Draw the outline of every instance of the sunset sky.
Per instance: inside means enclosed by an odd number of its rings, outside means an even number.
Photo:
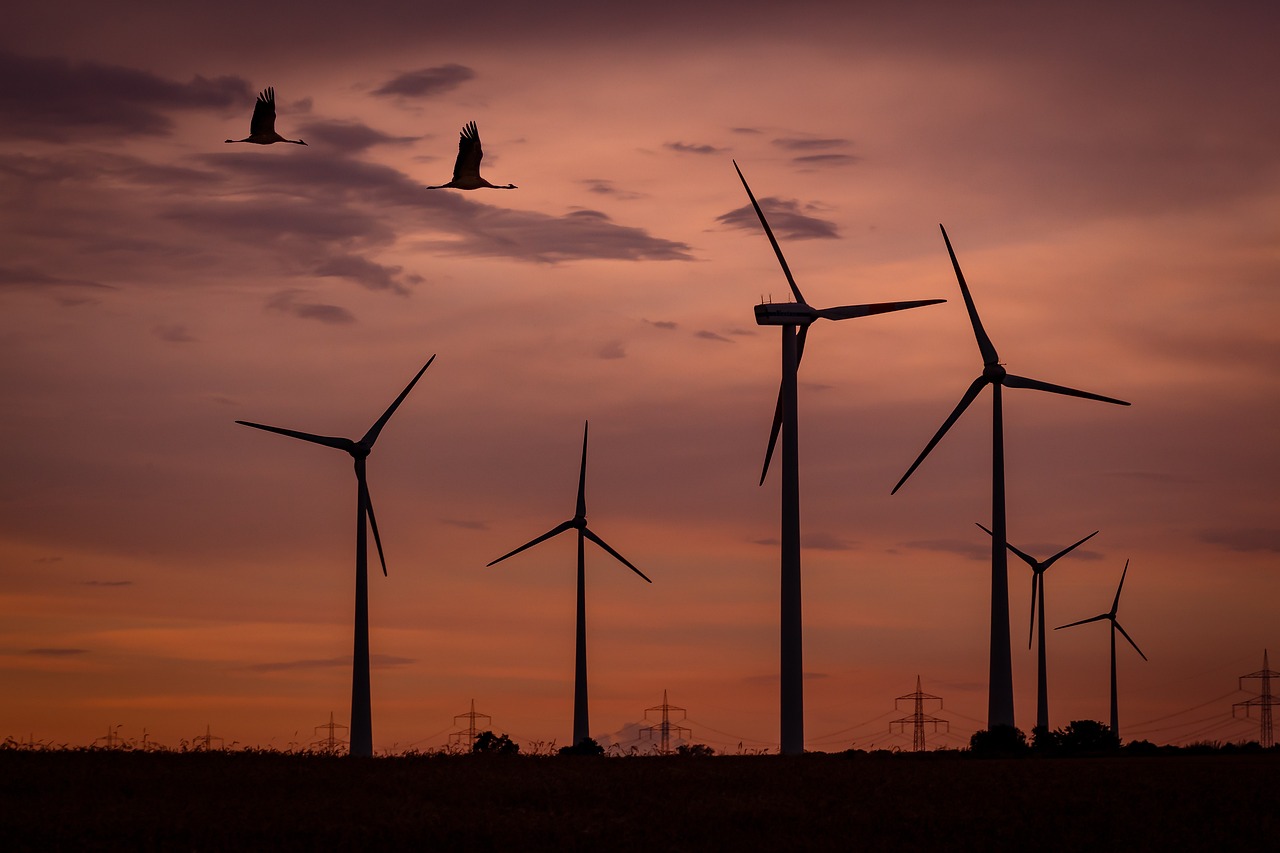
[[[991,408],[987,391],[896,496],[889,492],[982,367],[938,225],[945,224],[987,330],[1011,372],[1131,401],[1131,409],[1016,389],[1005,393],[1010,542],[1043,558],[1097,529],[1102,532],[1046,574],[1050,627],[1107,611],[1126,559],[1131,562],[1118,617],[1151,661],[1120,648],[1121,735],[1160,742],[1256,736],[1256,722],[1227,723],[1239,676],[1261,668],[1263,648],[1280,653],[1280,57],[1275,4],[912,2],[838,7],[830,2],[431,3],[48,2],[10,11],[0,34],[0,389],[0,736],[86,745],[110,727],[172,745],[206,730],[243,745],[307,743],[331,712],[348,722],[351,670],[355,481],[347,455],[235,425],[239,419],[358,439],[433,353],[438,357],[382,433],[367,470],[390,575],[370,574],[374,748],[441,745],[470,701],[521,742],[568,740],[572,713],[574,546],[566,535],[487,570],[484,564],[573,515],[583,421],[591,421],[587,498],[590,527],[654,580],[650,586],[588,544],[587,612],[592,734],[612,738],[662,699],[687,709],[694,740],[729,749],[778,747],[778,477],[756,486],[779,381],[779,332],[754,325],[753,304],[788,299],[786,282],[731,165],[736,158],[769,217],[804,294],[814,306],[945,297],[946,304],[811,329],[799,389],[807,740],[811,750],[911,743],[888,734],[896,697],[922,688],[943,698],[955,745],[986,721],[989,565]],[[1108,717],[1108,629],[1099,623],[1049,635],[1051,725]],[[1026,647],[1031,571],[1009,562],[1017,721],[1028,732],[1035,720],[1035,657]],[[515,191],[425,190],[450,178],[460,127],[474,119],[485,144],[484,176]],[[309,145],[241,146],[258,90],[276,88],[279,132]]]

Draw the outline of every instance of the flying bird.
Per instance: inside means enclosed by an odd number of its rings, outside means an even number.
[[[303,145],[308,144],[301,140],[286,139],[275,131],[275,121],[276,117],[274,87],[268,87],[258,94],[251,122],[250,135],[242,140],[226,139],[226,143],[243,142],[266,145],[278,142],[285,142]]]
[[[455,164],[452,180],[443,185],[426,187],[429,189],[452,188],[467,190],[482,188],[509,189],[517,188],[514,184],[496,185],[490,183],[480,175],[480,167],[483,154],[481,142],[475,121],[471,121],[465,125],[460,133],[459,150]]]

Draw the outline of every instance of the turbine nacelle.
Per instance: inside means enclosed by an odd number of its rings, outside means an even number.
[[[819,313],[809,305],[797,302],[785,303],[775,303],[770,302],[758,304],[754,307],[757,325],[779,325],[808,326],[819,318]]]

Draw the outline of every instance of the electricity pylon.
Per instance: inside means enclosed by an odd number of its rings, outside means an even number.
[[[327,732],[327,736],[321,738],[313,744],[319,748],[323,753],[331,755],[338,754],[340,746],[348,745],[348,742],[337,737],[336,729],[345,729],[349,731],[349,727],[344,725],[335,723],[334,714],[331,710],[329,723],[313,727],[316,734],[323,730]]]
[[[916,692],[895,698],[895,711],[898,707],[898,702],[911,699],[914,703],[914,714],[890,722],[890,733],[895,725],[899,726],[899,732],[904,733],[906,724],[910,722],[913,726],[913,751],[919,752],[926,750],[925,725],[932,725],[936,733],[940,724],[946,726],[949,732],[949,721],[933,716],[924,713],[924,701],[939,701],[938,711],[943,707],[941,697],[923,693],[921,689],[920,675],[917,675],[917,687]]]
[[[214,748],[212,745],[215,740],[219,743],[218,749],[225,749],[225,743],[223,738],[211,735],[211,726],[207,724],[206,729],[206,733],[202,736],[197,736],[192,739],[193,745],[197,750],[210,751]]]
[[[652,707],[645,710],[645,721],[649,720],[649,712],[661,712],[661,720],[651,725],[641,728],[641,732],[651,738],[656,732],[659,736],[659,755],[671,755],[670,742],[671,731],[675,732],[678,739],[691,737],[691,730],[678,724],[686,718],[686,709],[678,706],[672,706],[668,704],[667,695],[665,688],[662,705]],[[680,712],[680,718],[673,723],[669,716],[672,711]]]
[[[1253,699],[1233,704],[1233,717],[1237,708],[1244,707],[1246,716],[1251,716],[1249,712],[1252,707],[1260,707],[1260,743],[1263,748],[1270,748],[1274,745],[1272,721],[1272,708],[1278,704],[1272,693],[1271,676],[1280,676],[1280,672],[1269,670],[1268,652],[1264,648],[1264,666],[1262,670],[1239,677],[1240,689],[1245,690],[1243,683],[1245,679],[1261,679],[1261,694]]]
[[[483,719],[487,721],[487,727],[491,727],[492,723],[491,715],[476,713],[474,698],[470,702],[470,711],[465,714],[454,716],[454,722],[456,726],[460,720],[467,720],[466,729],[450,734],[450,745],[462,746],[465,742],[465,748],[468,752],[473,748],[480,730],[477,725],[477,720]]]

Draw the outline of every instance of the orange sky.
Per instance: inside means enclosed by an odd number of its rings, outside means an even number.
[[[592,422],[587,491],[590,526],[654,580],[650,587],[594,548],[587,553],[592,733],[616,733],[662,699],[687,708],[695,739],[729,748],[777,746],[778,481],[756,486],[778,382],[778,333],[754,325],[752,305],[787,288],[729,161],[735,157],[764,205],[805,295],[815,306],[945,297],[946,305],[813,329],[799,379],[808,747],[911,743],[886,734],[894,703],[920,675],[961,742],[986,716],[988,551],[990,409],[985,394],[895,497],[888,492],[981,368],[937,223],[945,223],[987,329],[1012,372],[1133,401],[1131,410],[1013,390],[1005,401],[1010,542],[1043,557],[1097,529],[1102,532],[1046,575],[1051,626],[1106,611],[1126,558],[1131,561],[1119,618],[1151,661],[1121,649],[1121,734],[1155,740],[1246,737],[1257,729],[1227,722],[1237,676],[1260,668],[1263,647],[1277,648],[1277,503],[1280,115],[1274,107],[1276,11],[1257,3],[1213,14],[1186,3],[1034,9],[1022,4],[901,3],[892,11],[831,11],[828,3],[649,3],[643,12],[575,3],[487,3],[484,21],[393,0],[358,12],[321,0],[304,17],[251,4],[47,4],[15,13],[0,37],[0,69],[14,85],[0,99],[2,478],[0,482],[0,735],[87,744],[111,725],[173,745],[211,726],[230,743],[283,745],[315,739],[312,727],[349,711],[355,488],[346,456],[235,426],[236,418],[358,438],[433,352],[439,356],[380,437],[368,473],[391,576],[371,575],[374,747],[441,744],[469,701],[523,741],[568,739],[572,692],[574,547],[565,536],[488,570],[484,564],[572,514],[582,422]],[[1051,723],[1107,717],[1107,639],[1104,625],[1049,636]],[[1024,648],[1031,572],[1009,563],[1018,724],[1034,722],[1034,656]],[[470,119],[481,128],[487,177],[517,192],[424,191],[449,178],[459,128]],[[246,133],[254,94],[269,84],[278,92],[278,130],[309,146],[224,146]]]

